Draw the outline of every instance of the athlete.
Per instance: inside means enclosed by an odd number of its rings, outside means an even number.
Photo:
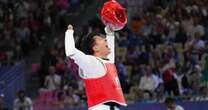
[[[85,84],[86,92],[88,103],[88,109],[91,110],[119,110],[119,106],[125,106],[127,105],[121,88],[116,68],[114,62],[115,62],[114,43],[114,31],[108,27],[106,26],[105,28],[106,36],[99,33],[92,33],[86,36],[83,40],[81,44],[82,46],[82,51],[78,50],[75,46],[75,42],[73,36],[74,31],[72,25],[69,25],[68,28],[65,33],[65,48],[66,56],[69,57],[75,61],[75,62],[79,67],[79,76],[83,79]]]

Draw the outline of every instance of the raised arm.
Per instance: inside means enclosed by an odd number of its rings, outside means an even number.
[[[69,24],[67,31],[65,33],[65,50],[66,56],[71,57],[76,53],[75,43],[73,35],[74,31],[72,26],[70,25]]]
[[[112,52],[108,55],[108,59],[111,61],[109,62],[115,63],[115,38],[114,33],[110,28],[106,27],[105,26],[105,30],[107,42],[109,47],[111,51]]]
[[[83,52],[77,49],[76,50],[75,43],[73,35],[73,28],[70,24],[68,27],[68,29],[65,33],[65,48],[66,56],[69,57],[74,60],[77,65],[83,70],[87,73],[91,73],[91,74],[101,71],[102,71],[104,70],[99,68],[103,68],[103,65],[94,57],[93,56],[84,54]],[[98,69],[100,70],[97,70]]]

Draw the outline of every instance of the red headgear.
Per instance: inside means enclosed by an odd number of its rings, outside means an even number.
[[[114,0],[109,0],[111,1],[106,2],[103,7],[101,11],[101,19],[103,23],[107,26],[108,26],[112,29],[116,31],[116,30],[120,30],[126,25],[127,21],[126,9],[121,6],[118,2]]]

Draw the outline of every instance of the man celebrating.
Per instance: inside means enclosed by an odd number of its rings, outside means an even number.
[[[79,76],[83,79],[85,83],[86,93],[88,101],[88,106],[89,110],[119,110],[119,106],[121,105],[125,106],[127,105],[121,88],[116,68],[114,64],[114,41],[115,37],[114,36],[114,32],[109,27],[105,27],[106,37],[104,35],[97,33],[92,33],[88,35],[88,36],[84,38],[82,44],[83,52],[75,48],[75,42],[73,37],[73,33],[74,31],[72,25],[69,25],[67,30],[65,34],[65,49],[67,57],[69,57],[74,60],[77,65],[78,65],[80,69]]]

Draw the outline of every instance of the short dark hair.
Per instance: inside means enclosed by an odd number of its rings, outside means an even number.
[[[175,99],[171,97],[167,97],[169,98],[166,98],[165,103],[167,104],[171,103],[175,103]]]
[[[100,33],[93,32],[84,37],[83,38],[81,42],[81,48],[82,52],[83,52],[88,55],[93,55],[94,53],[93,49],[92,48],[95,44],[95,36],[99,36],[104,38],[105,36],[104,35]]]

